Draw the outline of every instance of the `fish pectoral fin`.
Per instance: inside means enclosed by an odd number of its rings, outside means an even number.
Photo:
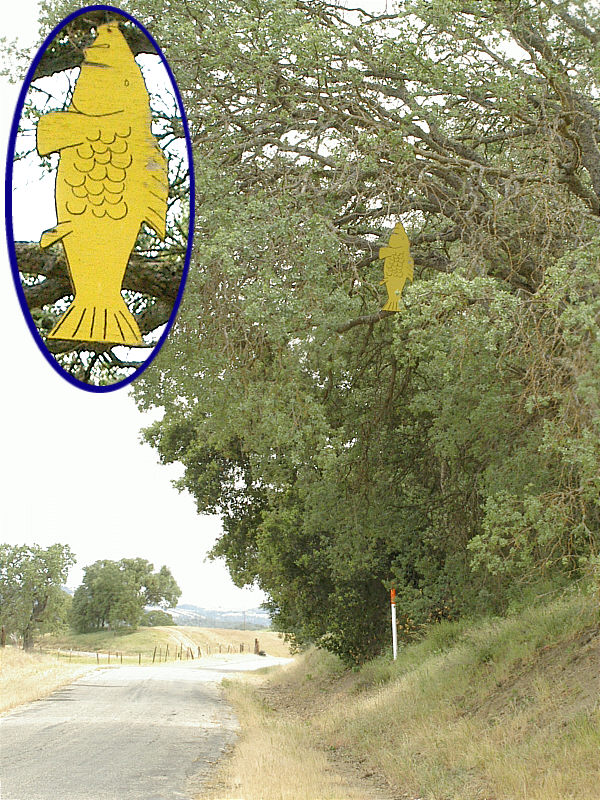
[[[39,119],[36,130],[36,142],[39,155],[44,156],[62,149],[79,144],[85,141],[87,132],[98,124],[81,113],[65,111],[67,112],[50,112]]]
[[[40,246],[43,248],[50,246],[63,238],[72,232],[73,227],[71,222],[62,222],[53,228],[46,231],[42,234],[40,241]]]

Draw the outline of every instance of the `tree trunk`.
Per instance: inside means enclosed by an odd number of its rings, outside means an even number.
[[[23,650],[29,650],[33,649],[33,631],[28,627],[23,633]]]

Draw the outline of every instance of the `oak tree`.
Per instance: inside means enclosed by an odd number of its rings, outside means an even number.
[[[136,628],[143,618],[145,605],[158,606],[165,609],[176,605],[181,592],[170,571],[165,565],[156,573],[153,564],[142,558],[129,559],[125,558],[117,562],[110,560],[100,560],[86,567],[82,583],[75,591],[71,613],[71,622],[76,630],[83,632],[100,629],[107,627],[113,629],[124,626]]]
[[[24,649],[33,648],[35,634],[57,630],[66,624],[67,598],[62,588],[67,578],[68,570],[76,561],[68,545],[55,544],[45,549],[37,545],[16,546],[2,543],[0,547],[0,623],[7,633],[13,633],[20,638]]]
[[[397,587],[401,628],[407,636],[431,620],[484,610],[501,611],[545,580],[554,584],[583,575],[599,549],[600,444],[598,417],[600,202],[599,9],[594,2],[553,0],[401,0],[393,5],[358,7],[322,0],[210,0],[170,5],[168,16],[154,0],[138,0],[126,6],[149,26],[172,64],[188,110],[194,147],[198,196],[195,248],[184,303],[168,344],[133,388],[140,408],[162,407],[165,416],[145,433],[164,462],[179,461],[186,469],[178,485],[194,494],[200,512],[221,513],[225,532],[214,549],[240,585],[256,582],[268,593],[275,623],[301,641],[318,641],[357,662],[380,651],[387,637],[387,590]],[[416,273],[400,314],[383,311],[382,265],[377,256],[399,218],[408,232]],[[45,3],[50,22],[66,12],[69,3]]]

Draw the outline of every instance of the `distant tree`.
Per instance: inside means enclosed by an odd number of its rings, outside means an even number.
[[[124,626],[136,627],[142,620],[145,605],[154,605],[166,609],[176,604],[181,592],[169,569],[164,566],[155,574],[153,564],[141,558],[119,560],[118,562],[102,559],[85,568],[83,581],[74,594],[71,616],[71,624],[79,633],[106,627],[114,628]]]
[[[24,650],[32,648],[35,634],[57,630],[65,624],[69,598],[61,588],[67,577],[69,567],[75,563],[75,559],[68,545],[55,544],[45,549],[37,545],[15,546],[3,543],[0,547],[0,623],[7,633],[17,634],[22,640]]]
[[[172,615],[160,610],[154,609],[152,610],[144,611],[141,623],[142,625],[150,627],[157,626],[171,626],[175,625]]]

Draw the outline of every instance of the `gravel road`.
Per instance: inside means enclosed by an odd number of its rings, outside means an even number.
[[[196,798],[215,764],[235,738],[238,725],[232,710],[224,700],[220,682],[225,675],[286,662],[286,658],[231,655],[169,665],[113,667],[97,670],[44,699],[12,711],[0,718],[0,800],[171,800]]]

